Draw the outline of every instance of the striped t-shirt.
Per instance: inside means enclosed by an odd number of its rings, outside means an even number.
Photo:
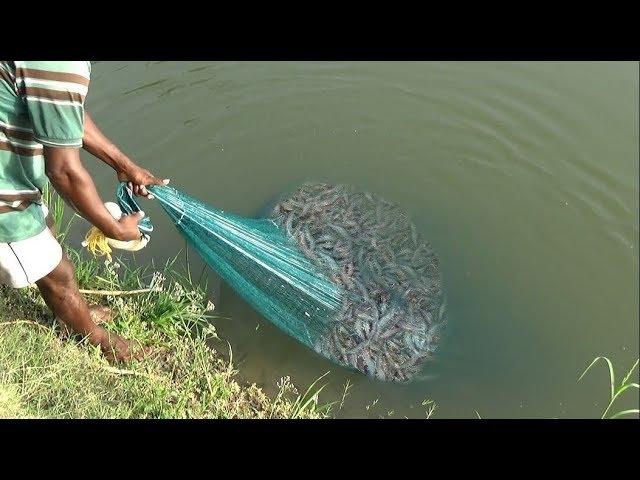
[[[46,227],[42,211],[38,204],[47,181],[43,153],[43,145],[54,147],[81,147],[84,130],[84,100],[88,91],[91,67],[88,61],[0,61],[0,243],[19,241],[41,233]]]

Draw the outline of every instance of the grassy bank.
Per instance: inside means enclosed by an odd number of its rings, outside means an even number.
[[[211,322],[213,305],[207,302],[203,289],[194,286],[189,278],[172,273],[171,264],[159,271],[125,267],[117,262],[106,264],[70,250],[69,254],[76,266],[78,279],[81,289],[103,291],[151,290],[131,295],[86,294],[90,303],[108,305],[117,316],[104,327],[144,346],[151,346],[153,354],[141,361],[122,366],[111,366],[96,348],[73,336],[54,318],[35,289],[16,290],[0,286],[0,418],[321,418],[329,415],[330,405],[319,405],[316,385],[302,395],[286,378],[279,382],[280,391],[275,398],[268,398],[256,385],[240,385],[235,379],[235,369],[207,344],[207,339],[216,335]]]

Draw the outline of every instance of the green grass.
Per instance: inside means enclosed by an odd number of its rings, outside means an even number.
[[[604,362],[607,365],[609,374],[609,402],[601,417],[603,419],[607,418],[612,419],[628,415],[637,415],[640,413],[639,409],[631,409],[619,411],[616,413],[609,413],[618,398],[626,391],[632,389],[640,389],[638,383],[631,382],[630,378],[633,372],[638,366],[639,362],[638,358],[617,387],[615,377],[615,371],[612,362],[606,357],[600,356],[595,358],[578,379],[579,382],[591,368],[600,361]]]
[[[65,239],[74,221],[76,214],[72,213],[70,218],[68,218],[69,212],[64,201],[47,182],[43,192],[43,202],[48,207],[50,216],[53,221],[54,229],[59,240],[61,242]]]
[[[159,290],[136,295],[116,296],[87,295],[91,302],[108,305],[117,313],[116,318],[105,327],[140,345],[152,347],[153,354],[142,361],[119,367],[109,365],[97,348],[73,336],[54,319],[36,290],[30,288],[18,290],[0,286],[0,418],[323,418],[330,414],[332,404],[321,405],[318,400],[320,379],[300,395],[288,377],[278,382],[279,391],[275,398],[268,398],[256,385],[241,385],[235,380],[236,370],[211,347],[209,340],[216,335],[211,303],[207,301],[204,289],[190,284],[186,278],[172,272],[171,263],[159,271],[129,266],[117,262],[106,264],[72,250],[66,250],[75,263],[81,288],[93,290],[129,290],[153,287]]]

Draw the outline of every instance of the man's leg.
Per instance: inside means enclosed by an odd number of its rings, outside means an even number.
[[[112,312],[110,308],[105,306],[97,305],[88,305],[90,316],[94,323],[99,324],[107,322],[112,319]],[[45,216],[45,220],[46,224],[54,237],[56,237],[56,231],[54,222],[52,217],[48,209],[44,205],[43,208]],[[64,259],[64,253],[63,256]]]
[[[123,361],[129,361],[132,356],[130,347],[127,341],[97,325],[92,321],[87,304],[79,291],[75,277],[73,267],[67,256],[63,254],[63,257],[58,266],[49,274],[36,282],[39,289],[47,305],[57,317],[75,332],[85,337],[94,345],[100,345],[106,357],[112,360]]]

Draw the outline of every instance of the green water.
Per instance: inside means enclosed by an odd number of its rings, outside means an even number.
[[[638,63],[591,62],[97,62],[86,105],[99,125],[134,159],[196,197],[225,210],[252,217],[277,196],[306,180],[352,183],[404,206],[440,255],[448,294],[450,329],[439,358],[426,369],[427,379],[405,386],[381,383],[336,367],[281,333],[211,276],[211,293],[220,314],[231,318],[215,320],[220,335],[229,341],[242,376],[272,392],[279,378],[288,374],[302,388],[330,369],[324,400],[340,398],[346,380],[352,383],[340,417],[424,417],[423,398],[432,398],[438,403],[437,418],[484,417],[566,418],[599,416],[607,402],[608,376],[603,368],[595,370],[580,384],[576,379],[595,355],[608,355],[620,368],[630,366],[638,355]],[[185,245],[158,205],[142,203],[156,225],[156,232],[140,259],[162,262]],[[114,175],[85,153],[85,159],[105,199],[113,199]],[[619,407],[633,408],[639,398],[635,393],[624,398]],[[191,252],[191,269],[199,272],[202,262]]]

